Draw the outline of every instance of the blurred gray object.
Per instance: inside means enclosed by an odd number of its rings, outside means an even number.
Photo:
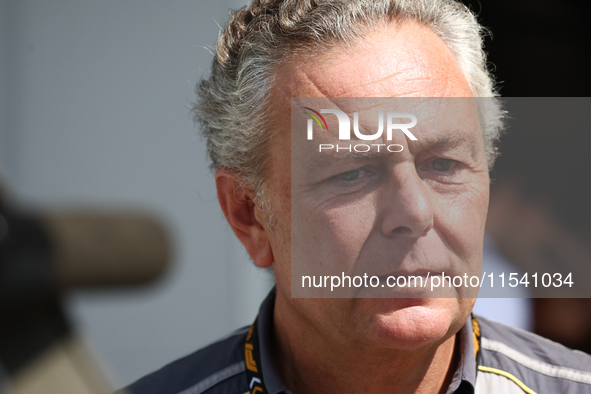
[[[147,283],[161,276],[170,259],[170,243],[165,228],[159,221],[144,213],[84,211],[84,210],[43,213],[20,212],[12,209],[16,204],[8,205],[3,193],[4,186],[0,184],[0,305],[0,314],[3,320],[0,326],[0,363],[7,373],[0,385],[8,394],[106,394],[112,391],[98,366],[76,334],[63,310],[63,296],[65,290],[72,287],[87,287],[116,286]]]

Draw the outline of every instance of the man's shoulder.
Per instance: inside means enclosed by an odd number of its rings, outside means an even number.
[[[559,344],[529,332],[514,328],[479,317],[481,332],[481,356],[477,378],[477,392],[491,392],[486,389],[495,388],[495,392],[516,393],[558,392],[563,393],[591,393],[591,356],[582,352],[569,349]]]
[[[175,361],[152,373],[140,379],[125,389],[124,394],[198,394],[204,393],[211,394],[242,393],[247,385],[245,372],[244,353],[245,337],[248,331],[248,327],[244,327],[219,340],[204,347],[189,355]]]

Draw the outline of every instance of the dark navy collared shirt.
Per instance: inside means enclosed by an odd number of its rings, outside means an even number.
[[[480,365],[476,365],[472,324],[469,319],[457,335],[459,339],[460,359],[447,394],[534,394],[538,393],[569,394],[591,393],[591,356],[571,350],[533,334],[479,318],[481,334],[481,356]],[[245,340],[249,327],[245,327],[139,380],[126,388],[126,392],[132,394],[245,394],[250,392],[247,380],[244,351]],[[272,362],[270,352],[275,294],[274,289],[260,306],[258,332],[260,340],[260,356],[265,384],[269,394],[291,393],[284,387]]]

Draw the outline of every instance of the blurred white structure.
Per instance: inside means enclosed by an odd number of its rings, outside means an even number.
[[[514,298],[478,298],[474,307],[473,312],[478,315],[514,327],[529,331],[533,331],[533,304],[530,292],[522,288],[517,288],[513,289],[507,288],[505,294],[509,295]],[[494,273],[496,277],[503,272],[508,278],[511,272],[520,272],[520,270],[503,256],[488,236],[485,236],[484,242],[483,265],[483,272]],[[490,288],[490,283],[487,282],[485,286]],[[497,294],[501,294],[497,290]]]

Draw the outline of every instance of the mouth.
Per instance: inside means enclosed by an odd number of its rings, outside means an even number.
[[[398,271],[387,274],[379,276],[380,283],[380,287],[404,289],[411,291],[415,288],[419,289],[424,288],[428,288],[431,278],[438,273],[425,270],[418,270],[410,272]]]
[[[409,271],[403,270],[395,271],[378,277],[386,277],[390,276],[397,277],[408,277],[406,278],[413,276],[428,277],[429,276],[440,275],[441,273],[440,271],[436,271],[424,269],[420,269],[420,270]]]
[[[441,286],[441,279],[443,275],[448,276],[444,271],[436,270],[418,269],[413,271],[403,270],[397,270],[390,273],[378,276],[374,276],[379,282],[375,280],[371,282],[372,286],[360,288],[355,291],[355,298],[455,298],[462,297],[466,293],[464,289],[457,289],[451,286]]]
[[[421,269],[422,270],[407,271],[401,270],[378,276],[380,283],[383,281],[385,282],[390,281],[390,283],[393,281],[407,281],[417,279],[422,279],[423,281],[427,281],[431,278],[442,274],[442,271],[436,271]]]

